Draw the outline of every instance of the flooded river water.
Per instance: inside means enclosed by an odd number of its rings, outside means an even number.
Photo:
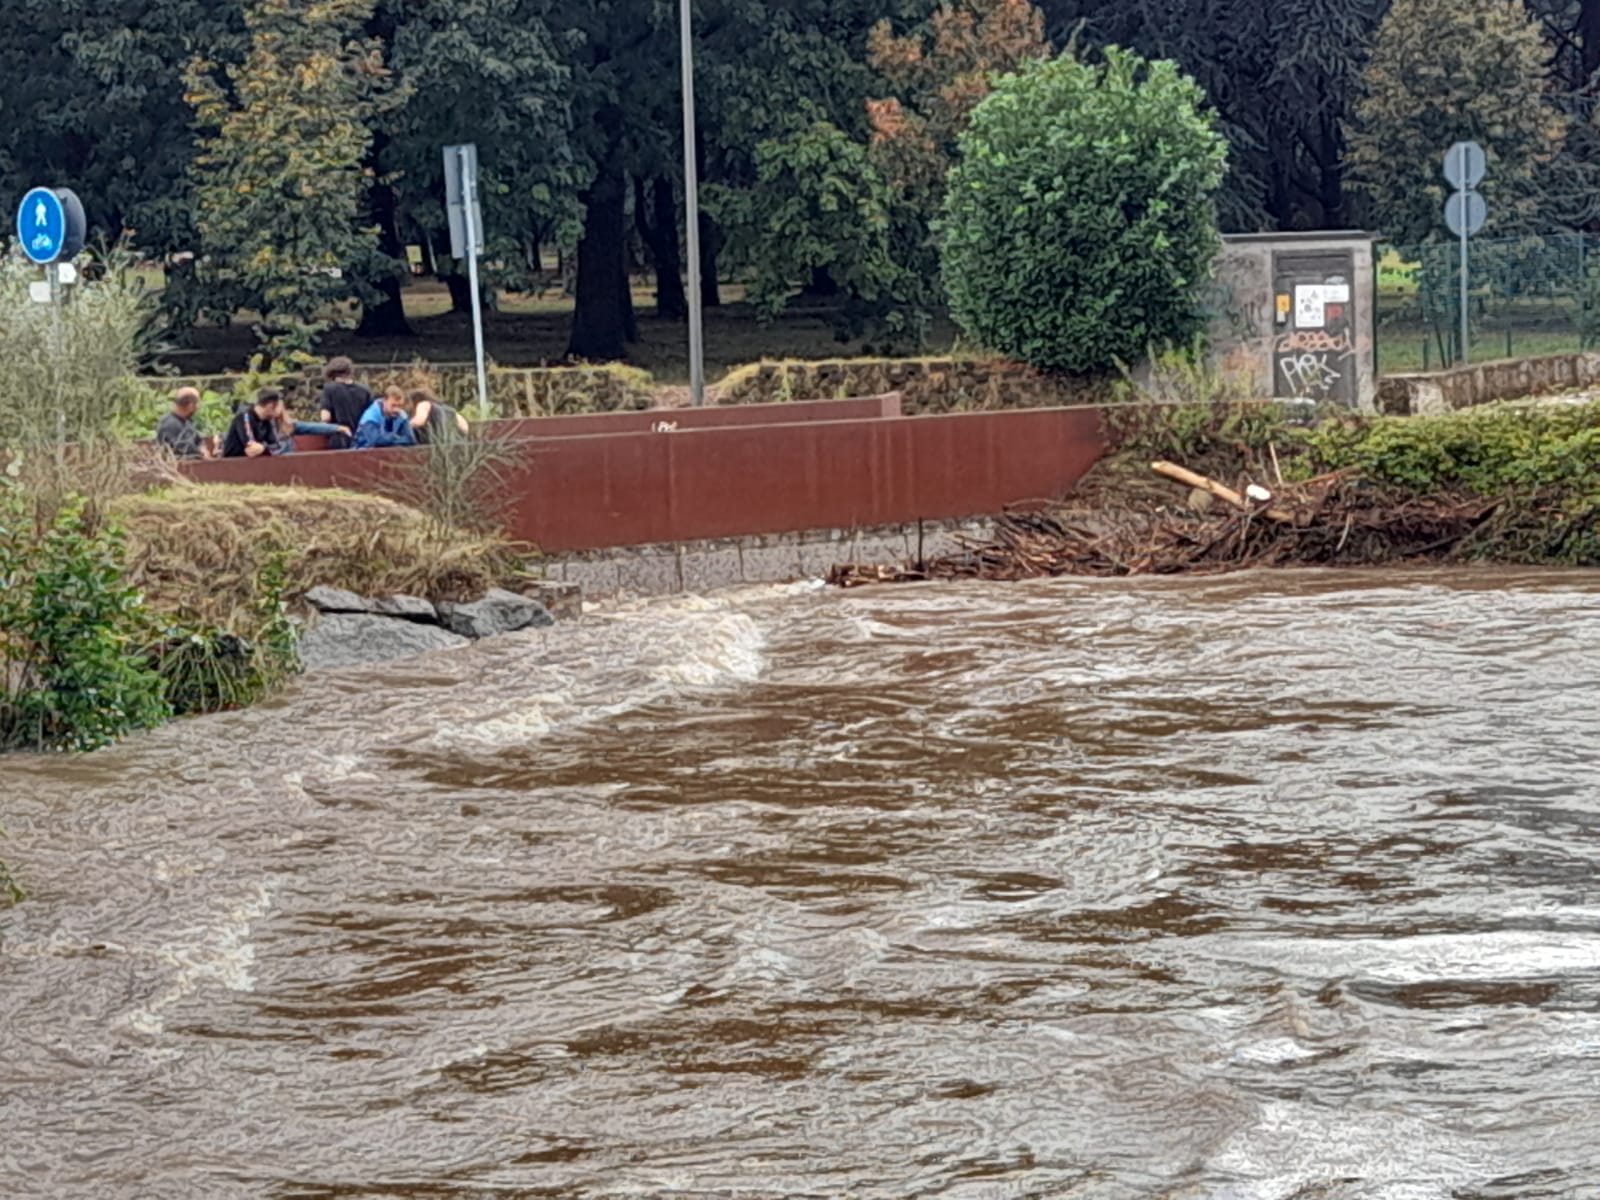
[[[886,1197],[1159,1197],[1174,1200],[1493,1200],[1600,1196],[1600,575],[1278,573],[1205,580],[912,587],[842,593],[804,586],[653,603],[403,666],[308,679],[273,707],[182,723],[89,758],[0,761],[0,854],[18,864],[34,897],[0,919],[0,1190],[6,1197]]]

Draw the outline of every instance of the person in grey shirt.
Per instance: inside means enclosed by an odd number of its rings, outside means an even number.
[[[200,399],[199,391],[191,387],[183,387],[175,394],[172,409],[161,417],[156,430],[156,440],[173,451],[177,457],[185,459],[211,458],[209,449],[194,422]]]

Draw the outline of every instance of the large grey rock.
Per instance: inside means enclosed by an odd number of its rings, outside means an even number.
[[[470,638],[484,638],[514,632],[531,627],[552,625],[556,622],[547,609],[537,601],[502,589],[492,589],[482,599],[470,603],[438,605],[441,623],[453,633]]]
[[[393,617],[411,621],[431,624],[438,622],[438,613],[434,605],[426,599],[405,595],[394,595],[375,599],[371,604],[370,611],[379,615]]]
[[[313,671],[388,662],[436,650],[454,648],[469,644],[467,639],[440,628],[401,619],[358,613],[336,613],[325,616],[302,637],[300,647],[302,661],[308,671]]]
[[[323,613],[367,613],[371,611],[371,606],[368,600],[344,589],[326,586],[318,586],[307,590],[304,598],[307,604]]]

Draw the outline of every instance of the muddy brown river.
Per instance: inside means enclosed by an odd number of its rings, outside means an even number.
[[[0,854],[18,865],[33,897],[0,919],[0,1193],[9,1198],[947,1197],[1155,1197],[1173,1200],[1508,1200],[1600,1197],[1600,574],[1251,574],[1224,579],[908,587],[841,593],[807,585],[623,606],[570,625],[394,667],[315,677],[269,708],[181,723],[91,757],[0,761]]]

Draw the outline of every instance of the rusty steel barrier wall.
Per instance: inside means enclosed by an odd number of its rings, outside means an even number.
[[[497,436],[547,438],[638,432],[676,432],[682,430],[733,425],[795,423],[823,420],[867,419],[902,416],[902,393],[893,392],[875,396],[838,400],[716,407],[660,409],[493,420],[479,426]],[[327,438],[317,435],[296,438],[297,449],[314,451],[327,449]]]
[[[1100,408],[1081,407],[929,416],[732,424],[529,439],[512,444],[506,475],[508,534],[551,553],[818,529],[847,529],[996,514],[1012,504],[1061,497],[1107,450]],[[295,454],[287,457],[195,463],[185,469],[196,482],[306,485],[394,492],[425,450],[393,449]],[[671,421],[680,414],[655,412],[640,415]]]

